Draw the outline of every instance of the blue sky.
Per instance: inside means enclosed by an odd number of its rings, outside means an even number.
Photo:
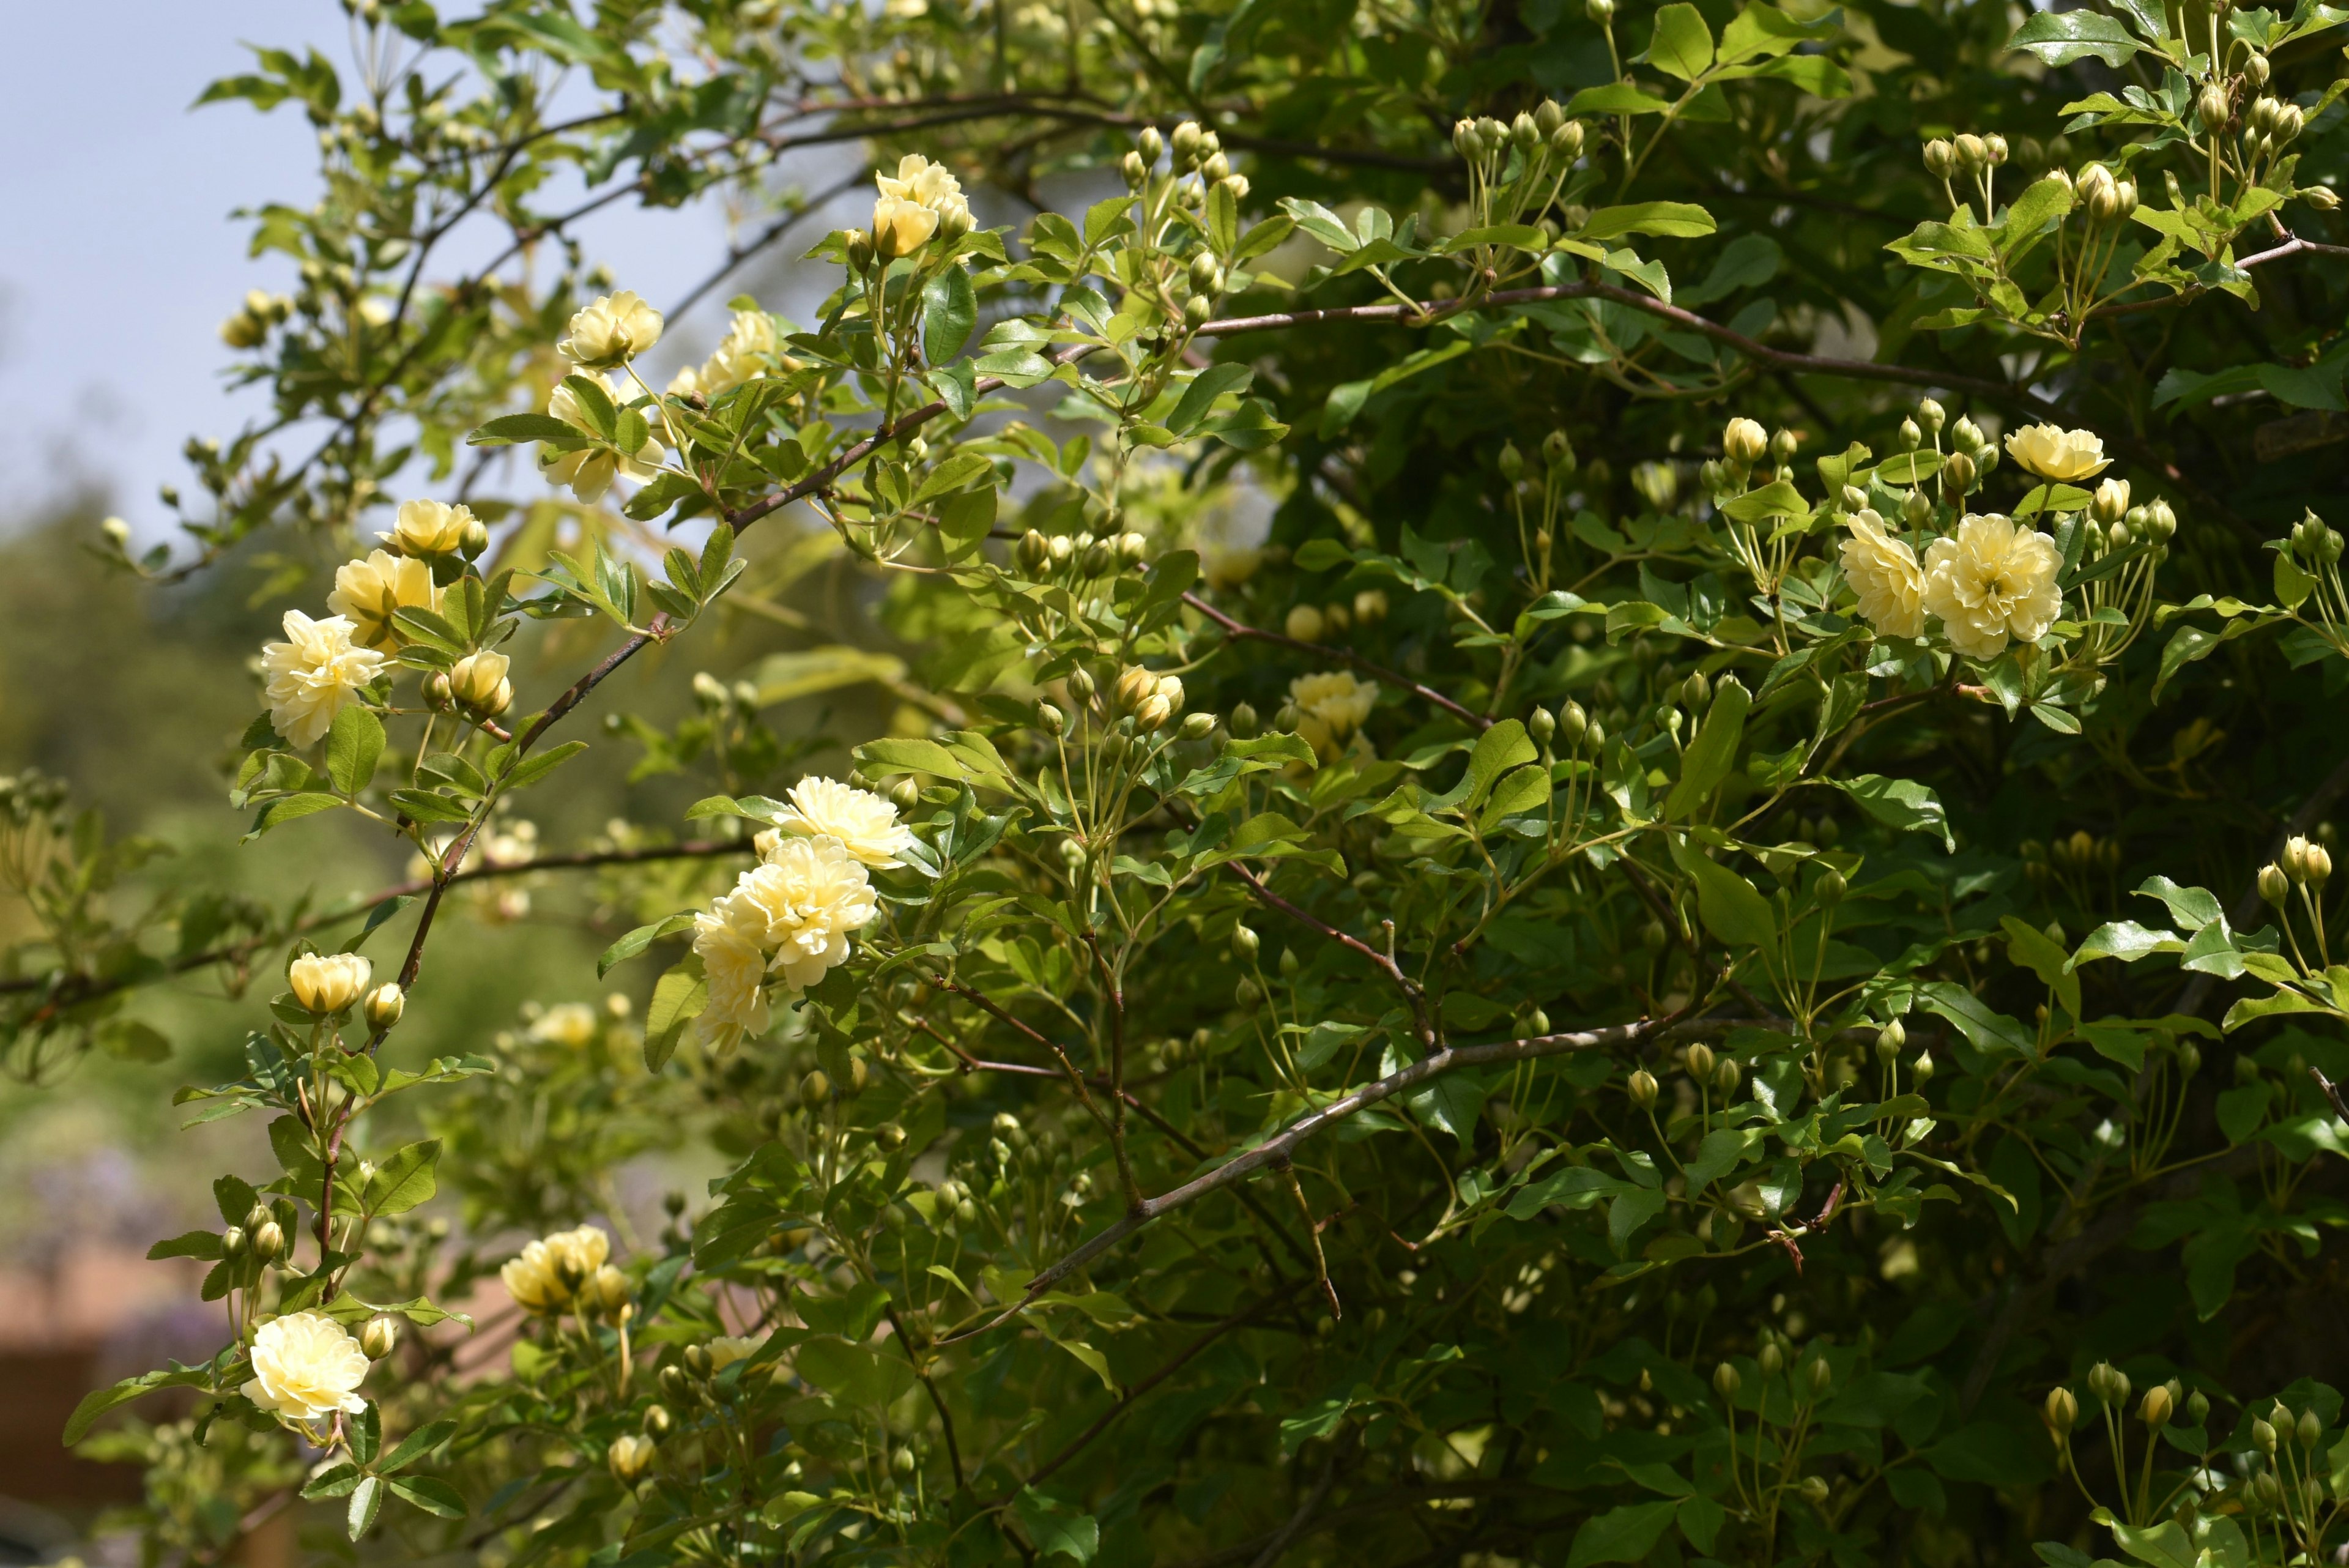
[[[251,67],[241,41],[316,47],[340,64],[350,59],[346,20],[335,0],[105,0],[102,4],[12,6],[11,55],[20,64],[0,102],[0,208],[10,219],[0,226],[0,421],[19,455],[17,480],[0,506],[0,526],[22,523],[62,497],[94,488],[146,538],[159,537],[169,521],[155,489],[187,478],[180,450],[189,433],[228,434],[264,404],[254,392],[229,395],[219,375],[228,358],[216,331],[248,287],[285,287],[291,273],[283,257],[248,259],[246,225],[230,215],[238,206],[274,200],[306,204],[316,194],[316,143],[296,109],[262,116],[240,102],[190,109],[207,81]],[[725,244],[724,215],[714,209],[653,215],[618,207],[582,227],[588,251],[657,305],[697,283]],[[681,348],[708,341],[730,290],[723,288],[678,332]],[[810,183],[829,182],[830,171],[810,171]]]

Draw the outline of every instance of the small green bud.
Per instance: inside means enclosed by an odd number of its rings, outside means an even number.
[[[1659,1087],[1657,1079],[1644,1068],[1639,1068],[1630,1075],[1626,1086],[1632,1103],[1642,1110],[1651,1110],[1657,1100]]]

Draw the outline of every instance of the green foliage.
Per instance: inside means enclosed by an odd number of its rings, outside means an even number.
[[[2306,505],[2338,483],[2341,349],[2333,10],[2207,12],[1739,6],[840,5],[357,7],[365,70],[273,51],[207,96],[305,109],[326,148],[326,200],[259,211],[254,244],[300,260],[301,295],[250,301],[223,334],[276,397],[272,420],[202,455],[193,559],[117,560],[150,575],[202,569],[255,535],[347,548],[388,520],[401,557],[320,714],[281,688],[239,746],[231,801],[272,844],[352,820],[415,851],[419,877],[336,909],[247,916],[234,961],[295,960],[285,994],[250,1000],[239,1075],[180,1094],[198,1121],[262,1112],[275,1168],[221,1179],[221,1224],[158,1246],[204,1262],[232,1331],[217,1358],[94,1394],[72,1432],[165,1383],[200,1391],[194,1426],[91,1438],[148,1465],[156,1549],[217,1550],[174,1504],[198,1477],[247,1508],[289,1493],[295,1436],[328,1453],[299,1494],[408,1553],[526,1562],[2096,1562],[2285,1563],[2342,1545],[2336,1351],[2252,1302],[2322,1300],[2344,1220],[2349,974],[2328,935],[2334,703],[2349,672],[2341,537]],[[566,226],[602,201],[768,200],[777,244],[809,204],[766,185],[771,158],[810,140],[864,144],[885,176],[872,227],[797,241],[828,291],[803,328],[741,297],[719,350],[661,389],[640,373],[659,319],[630,294],[596,300]],[[19,1040],[148,1049],[97,1010],[169,973],[225,962],[215,935],[167,960],[98,897],[133,857],[24,780],[8,884],[35,909]],[[643,1008],[557,1008],[429,1062],[398,1053],[482,882],[595,872],[592,925]],[[505,827],[512,796],[577,790],[580,715],[595,711],[646,780],[685,774],[699,801],[653,835],[530,857]],[[795,638],[666,722],[611,708],[613,673],[750,616]],[[299,1311],[374,1335],[358,1409],[288,1410],[262,1341]],[[1063,172],[1123,182],[1082,210],[985,227],[949,176],[1032,198]],[[800,705],[869,687],[897,705],[854,732],[843,791],[809,770],[834,729]],[[657,1155],[710,1174],[639,1236],[615,1173]],[[556,265],[450,276],[442,243],[476,214]],[[819,569],[873,615],[854,638],[791,601]],[[516,1308],[477,1329],[445,1308],[496,1272]],[[263,455],[295,423],[332,427],[304,462]],[[593,194],[568,213],[537,205],[574,168]],[[458,491],[470,511],[388,509],[422,489]],[[326,987],[388,926],[367,986]],[[496,465],[529,447],[558,502]]]

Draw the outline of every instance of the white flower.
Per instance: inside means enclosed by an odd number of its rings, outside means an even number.
[[[838,840],[848,854],[864,866],[877,868],[903,866],[905,853],[915,842],[909,827],[898,822],[895,805],[880,795],[825,777],[808,777],[787,791],[787,804],[773,818],[782,836],[827,836]],[[771,861],[775,857],[762,846],[762,858]]]
[[[698,393],[711,400],[766,373],[774,365],[781,346],[772,317],[763,311],[745,310],[735,312],[727,336],[700,368],[679,370],[667,390],[681,395]]]
[[[2041,423],[2014,431],[2006,438],[2006,450],[2023,467],[2047,480],[2067,482],[2092,477],[2109,465],[2110,460],[2104,453],[2100,436],[2084,430],[2068,431],[2051,423]]]
[[[380,651],[353,645],[354,623],[339,615],[316,620],[297,610],[287,610],[282,623],[287,640],[264,645],[265,697],[276,732],[296,748],[306,748],[325,737],[341,706],[376,677],[385,657]]]
[[[250,1355],[254,1376],[240,1391],[257,1407],[305,1422],[323,1419],[337,1412],[358,1414],[367,1405],[355,1392],[371,1365],[357,1339],[333,1320],[316,1312],[302,1311],[269,1321],[258,1328]]]
[[[2054,583],[2061,559],[2051,538],[1999,514],[1966,515],[1953,537],[1934,540],[1925,555],[1924,607],[1940,618],[1952,648],[1978,660],[1996,658],[2013,639],[2036,643],[2060,613],[2061,597]]]
[[[837,838],[822,836],[783,838],[765,863],[741,874],[735,890],[719,900],[717,912],[771,954],[767,971],[794,992],[805,990],[850,956],[849,934],[869,923],[877,912],[877,901],[864,867]]]
[[[295,958],[289,966],[288,985],[297,1002],[310,1012],[323,1016],[342,1012],[353,1006],[367,989],[372,973],[371,961],[360,954],[343,953],[329,955],[307,954]]]
[[[1333,755],[1369,717],[1378,697],[1377,684],[1361,680],[1346,671],[1329,671],[1300,676],[1290,681],[1290,699],[1300,712],[1298,732],[1325,760]]]
[[[512,1298],[527,1311],[547,1315],[558,1314],[571,1303],[584,1283],[595,1277],[609,1258],[609,1238],[595,1226],[582,1226],[528,1243],[520,1255],[501,1267],[501,1279]]]
[[[572,317],[566,337],[557,345],[560,352],[585,369],[604,369],[619,365],[650,349],[659,340],[664,326],[663,317],[633,291],[623,291],[598,298]]]
[[[642,482],[654,475],[661,456],[660,444],[649,436],[633,457],[624,458],[607,446],[564,452],[542,446],[538,464],[551,483],[570,486],[580,502],[593,504],[607,492],[616,476]],[[551,394],[547,413],[593,436],[596,433],[568,387],[558,385]],[[628,400],[622,389],[609,389],[616,407]]]
[[[720,1336],[706,1342],[704,1346],[709,1356],[713,1374],[737,1363],[748,1360],[757,1352],[763,1341],[747,1336]]]
[[[595,1039],[598,1023],[594,1010],[582,1002],[564,1002],[551,1008],[532,1024],[530,1033],[533,1038],[574,1048],[584,1047]]]
[[[1887,534],[1879,513],[1865,508],[1847,519],[1850,535],[1841,545],[1842,570],[1857,596],[1859,613],[1884,635],[1915,639],[1922,634],[1924,578],[1913,550],[1905,543]]]
[[[701,1038],[719,1052],[732,1050],[743,1038],[761,1036],[769,1026],[770,1015],[764,989],[768,955],[755,937],[736,927],[727,913],[705,911],[696,915],[693,950],[702,961],[709,998],[697,1024]]]
[[[355,623],[355,640],[370,647],[392,651],[408,639],[392,623],[393,613],[401,607],[440,611],[443,591],[434,585],[431,569],[425,561],[376,550],[364,558],[347,563],[336,570],[336,587],[327,599],[328,610]]]
[[[412,500],[402,504],[397,512],[393,529],[377,535],[400,553],[416,556],[452,554],[462,545],[468,527],[476,521],[469,507],[428,500]]]

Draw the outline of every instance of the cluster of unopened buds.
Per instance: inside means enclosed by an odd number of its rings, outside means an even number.
[[[2333,869],[2328,849],[2322,844],[2302,836],[2290,837],[2280,857],[2262,867],[2257,879],[2260,896],[2271,905],[2282,909],[2294,888],[2302,889],[2312,898],[2321,892]]]
[[[1563,105],[1547,99],[1531,111],[1519,111],[1507,123],[1490,117],[1462,119],[1454,124],[1452,143],[1463,158],[1475,164],[1506,154],[1512,149],[1529,156],[1542,147],[1568,162],[1579,156],[1585,140],[1582,125],[1569,119]]]
[[[1792,461],[1799,443],[1795,431],[1784,428],[1772,434],[1752,418],[1736,417],[1725,423],[1722,440],[1723,458],[1707,461],[1699,471],[1699,483],[1708,493],[1717,496],[1742,493],[1748,487],[1754,469],[1768,460],[1782,472]],[[1660,511],[1667,504],[1658,503]],[[1644,489],[1657,489],[1652,483]]]
[[[1123,158],[1120,170],[1129,189],[1139,192],[1147,183],[1161,157],[1171,152],[1171,172],[1178,182],[1196,174],[1196,183],[1183,188],[1186,204],[1203,204],[1208,191],[1218,186],[1227,189],[1236,202],[1246,199],[1250,188],[1247,176],[1235,172],[1216,132],[1187,119],[1178,124],[1169,138],[1154,127],[1145,127],[1137,136],[1135,148]]]
[[[2344,551],[2344,537],[2309,509],[2301,522],[2295,524],[2289,537],[2289,552],[2296,562],[2310,569],[2338,564]]]
[[[1014,546],[1014,557],[1021,569],[1036,581],[1071,570],[1078,580],[1093,580],[1140,566],[1147,556],[1146,537],[1133,531],[1098,538],[1089,532],[1049,536],[1033,528],[1027,530]]]

